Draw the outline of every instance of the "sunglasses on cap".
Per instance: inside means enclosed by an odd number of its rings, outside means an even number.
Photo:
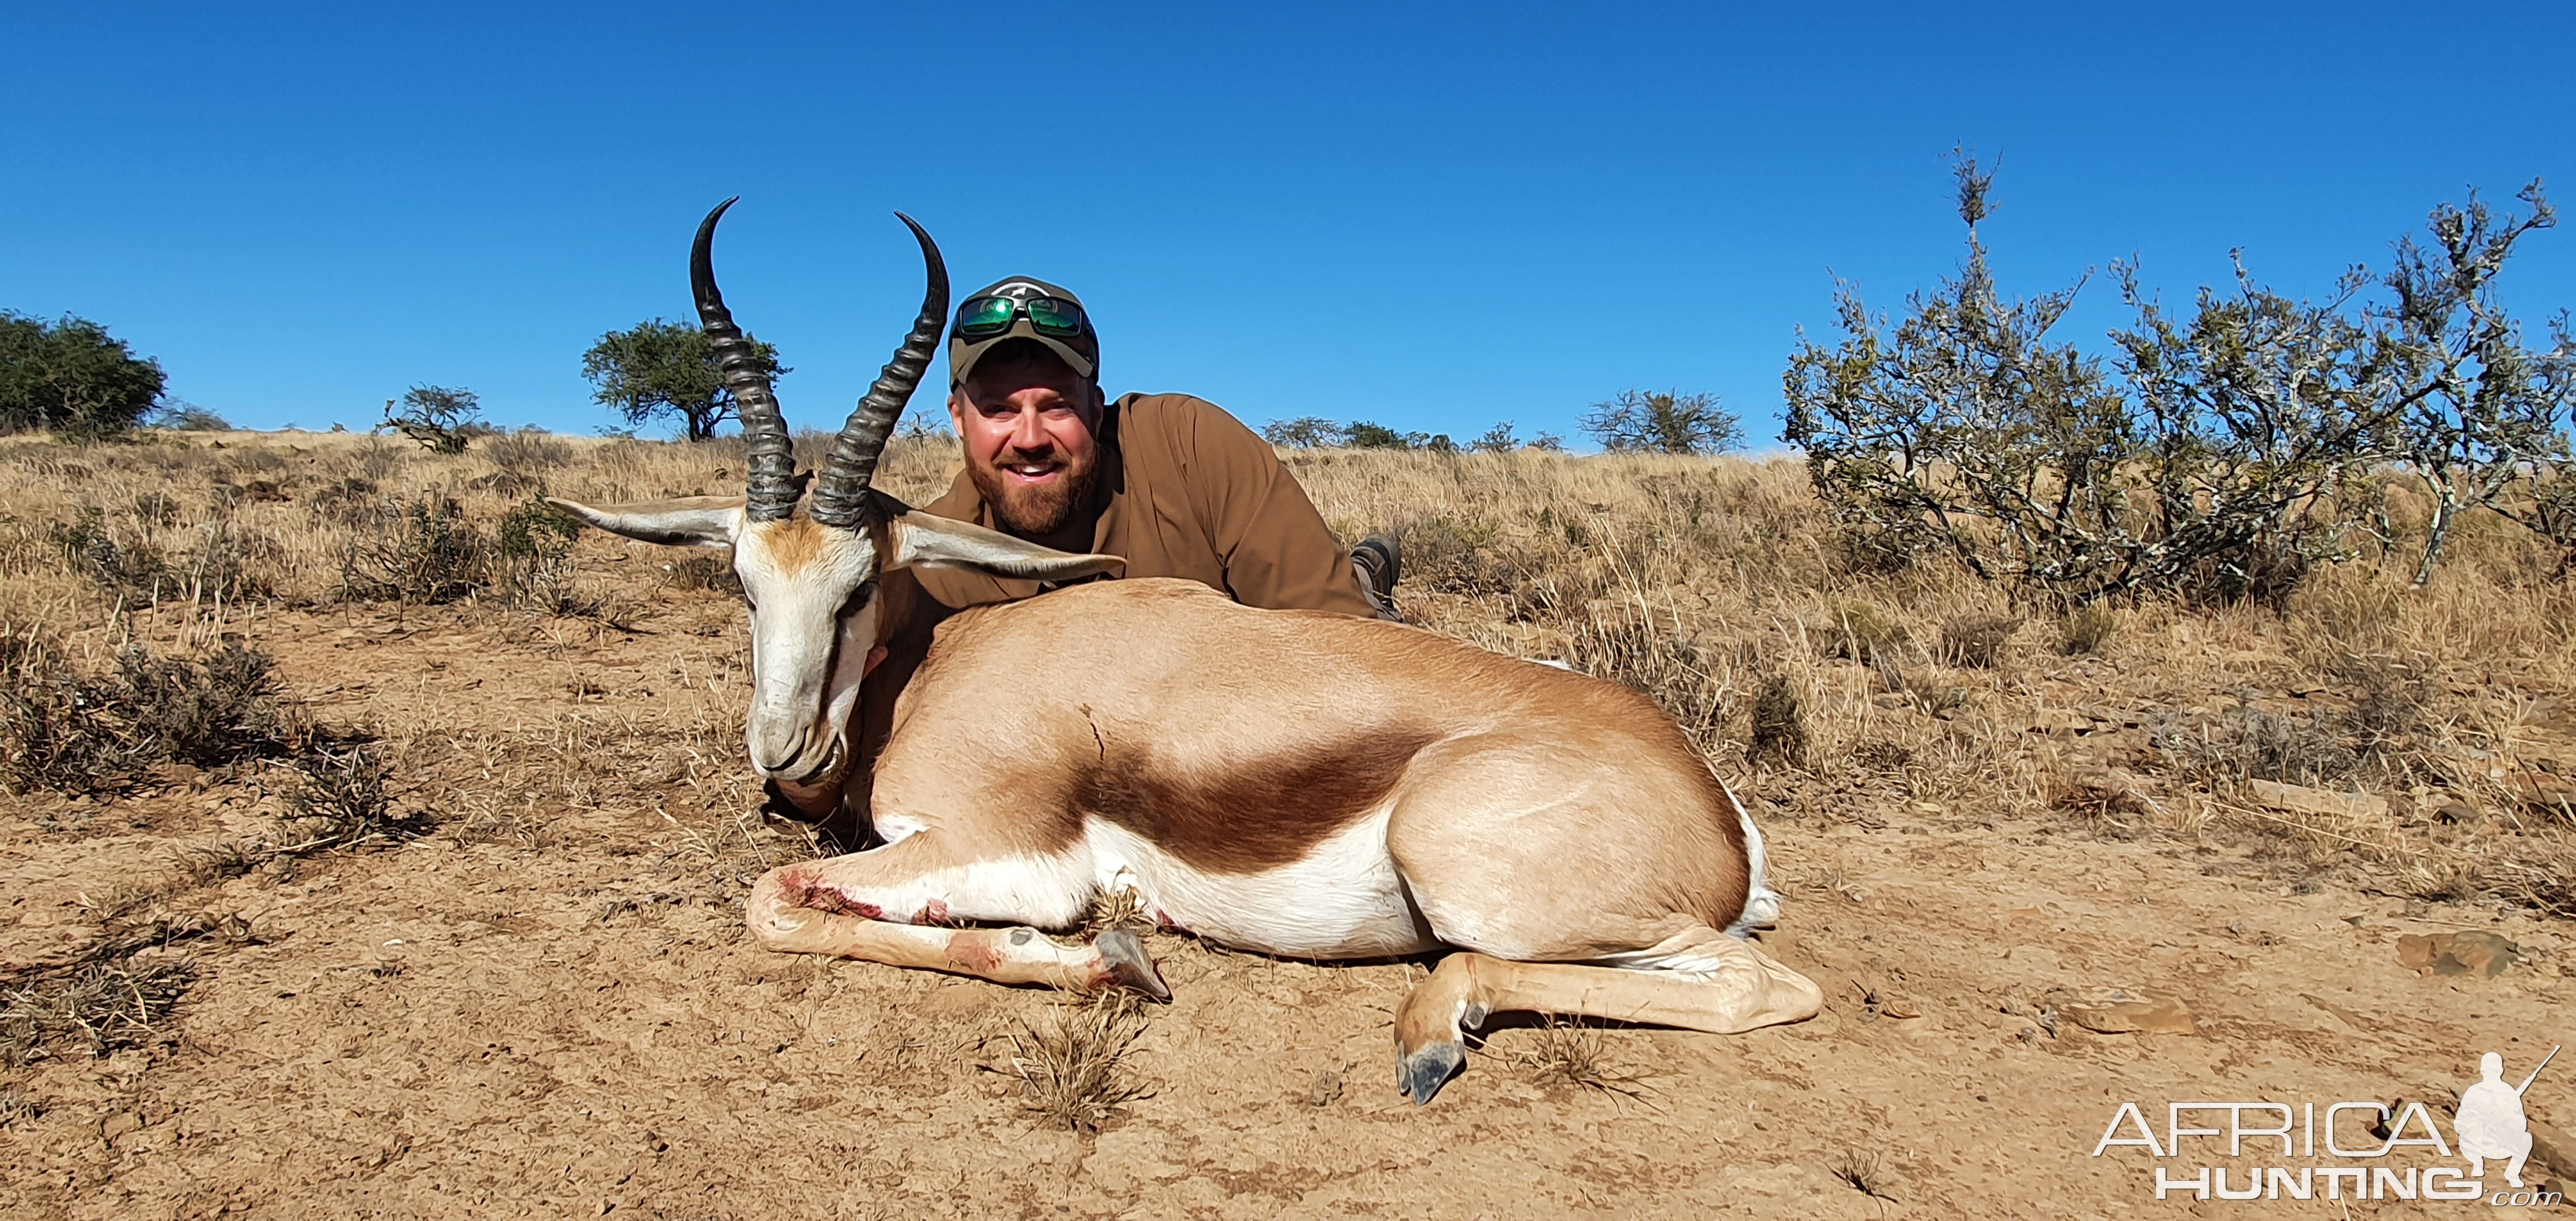
[[[1026,317],[1037,334],[1057,338],[1072,338],[1085,334],[1090,328],[1084,310],[1074,302],[1043,296],[1022,298],[995,295],[970,298],[958,308],[954,325],[954,335],[967,340],[988,338],[1008,332],[1019,317]]]

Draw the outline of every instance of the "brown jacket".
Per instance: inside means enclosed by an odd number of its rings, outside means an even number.
[[[1108,407],[1101,428],[1104,461],[1111,462],[1099,485],[1101,507],[1092,550],[1128,559],[1124,577],[1180,577],[1199,581],[1246,605],[1263,608],[1324,610],[1364,618],[1376,615],[1349,558],[1270,445],[1220,407],[1187,395],[1126,395]],[[1022,599],[1040,593],[1040,583],[951,570],[907,569],[888,574],[882,587],[885,660],[864,680],[852,727],[855,748],[842,791],[842,818],[828,828],[846,844],[860,843],[869,805],[873,764],[891,731],[894,702],[928,652],[936,625],[956,610]],[[999,524],[963,470],[950,490],[922,511],[993,528]],[[1033,673],[1043,674],[1044,659],[1032,659]]]
[[[1358,584],[1350,558],[1269,444],[1221,408],[1187,395],[1126,395],[1107,408],[1101,428],[1104,458],[1115,457],[1100,484],[1101,509],[1091,551],[1125,557],[1125,577],[1179,577],[1200,581],[1245,605],[1270,609],[1315,609],[1371,618],[1376,613]],[[1027,598],[1039,592],[1039,583],[950,570],[923,570],[916,579],[938,602],[955,609]],[[962,469],[949,492],[923,508],[931,514],[998,529],[998,522]]]

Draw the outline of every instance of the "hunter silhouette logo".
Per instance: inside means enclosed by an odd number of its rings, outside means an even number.
[[[2470,1161],[2470,1176],[2482,1178],[2486,1159],[2507,1160],[2506,1176],[2514,1189],[2526,1186],[2520,1177],[2534,1145],[2522,1104],[2522,1096],[2560,1048],[2555,1047],[2519,1086],[2508,1086],[2502,1079],[2502,1055],[2486,1052],[2480,1059],[2481,1080],[2463,1090],[2455,1118],[2455,1132],[2459,1154]]]

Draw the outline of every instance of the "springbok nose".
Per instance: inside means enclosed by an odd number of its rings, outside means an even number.
[[[747,737],[749,755],[756,769],[767,775],[796,775],[815,736],[810,725],[795,721],[765,722],[753,726]]]

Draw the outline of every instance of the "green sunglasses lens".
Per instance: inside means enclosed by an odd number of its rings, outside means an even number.
[[[968,337],[998,333],[1010,327],[1016,310],[1016,303],[1007,298],[989,297],[968,302],[960,309],[956,325],[957,332]]]
[[[1083,316],[1079,307],[1069,303],[1047,298],[1038,298],[1027,302],[1027,308],[1034,328],[1042,334],[1067,337],[1079,335],[1083,328]]]

